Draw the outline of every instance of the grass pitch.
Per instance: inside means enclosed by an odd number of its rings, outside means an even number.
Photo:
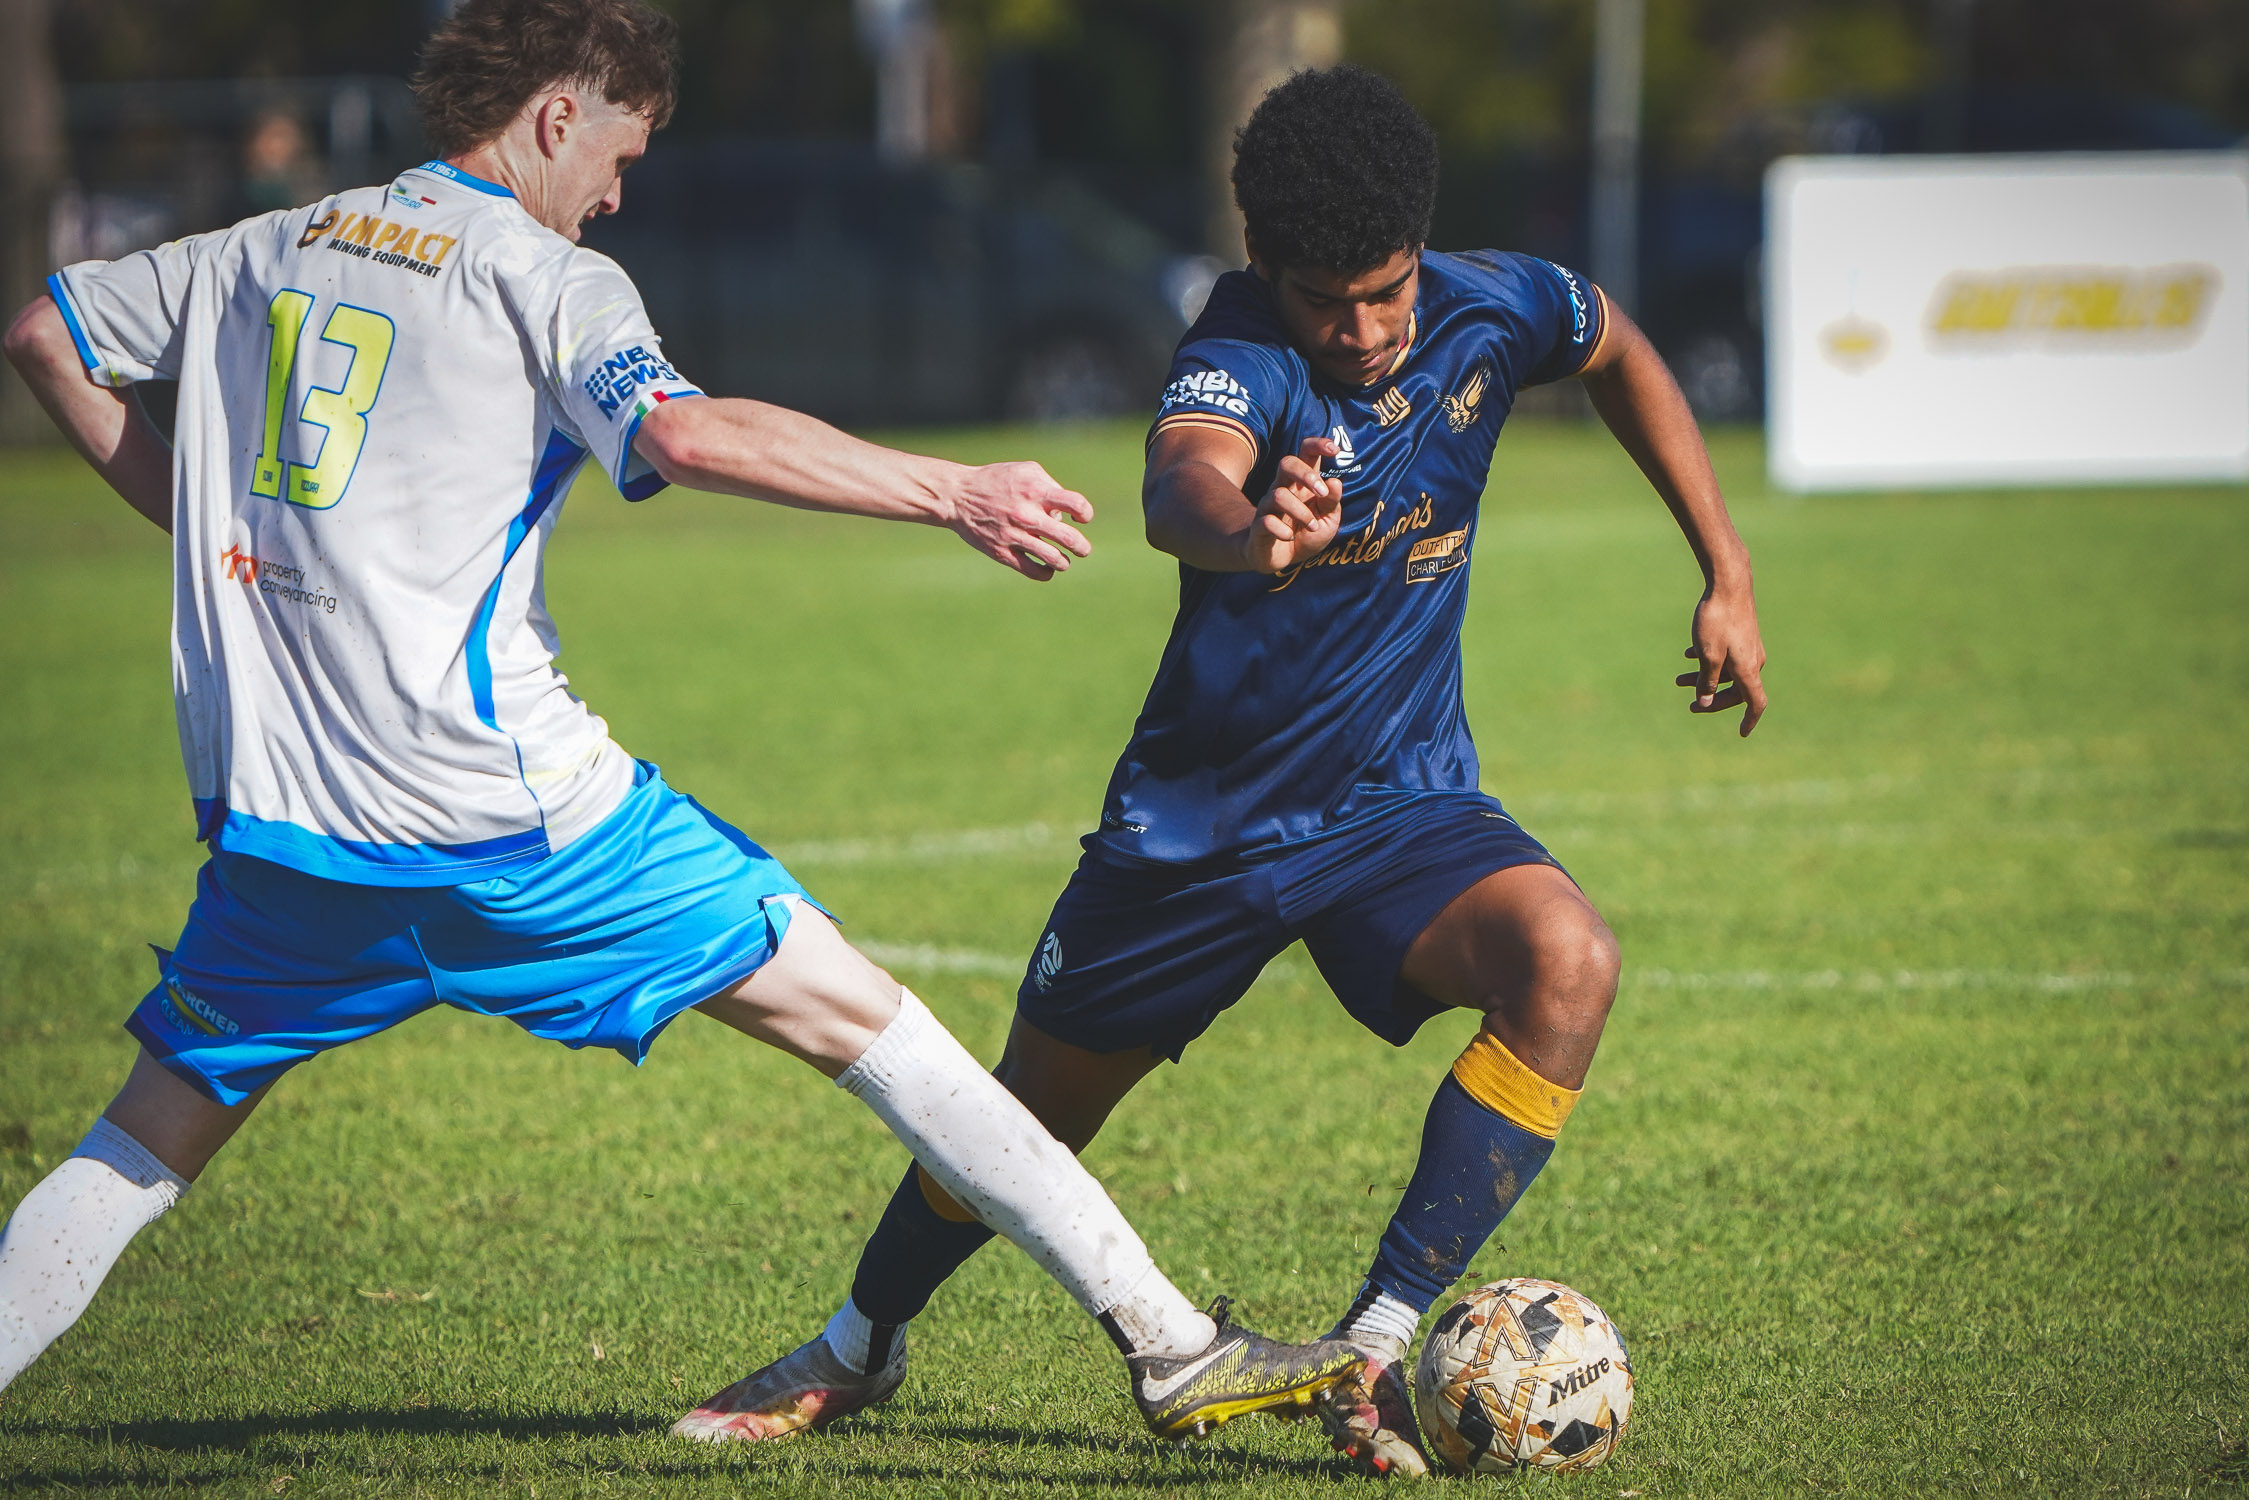
[[[2202,489],[1794,500],[1767,493],[1754,438],[1722,434],[1717,458],[1758,564],[1775,708],[1753,741],[1689,715],[1672,685],[1697,578],[1663,510],[1599,431],[1526,424],[1505,434],[1487,507],[1464,652],[1487,784],[1572,867],[1624,941],[1627,977],[1592,1084],[1551,1167],[1474,1269],[1565,1279],[1613,1314],[1639,1370],[1634,1428],[1614,1462],[1584,1477],[1509,1484],[1575,1495],[2240,1493],[2249,1471],[2249,491]],[[1016,1251],[987,1249],[917,1327],[911,1383],[880,1413],[766,1450],[704,1451],[661,1435],[678,1410],[819,1327],[904,1159],[875,1124],[810,1072],[689,1015],[639,1071],[442,1011],[294,1074],[176,1212],[137,1242],[86,1319],[0,1401],[0,1486],[31,1491],[843,1494],[1169,1492],[1322,1495],[1360,1488],[1310,1430],[1243,1422],[1186,1451],[1144,1437],[1106,1342]],[[976,1049],[995,1056],[1020,965],[1096,811],[1169,622],[1172,570],[1138,539],[1136,429],[946,436],[958,457],[1036,454],[1103,507],[1095,560],[1043,589],[1010,577],[941,534],[675,494],[634,509],[589,480],[563,525],[549,580],[572,678],[624,743],[773,848]],[[0,849],[0,1199],[10,1204],[75,1143],[133,1055],[117,1023],[152,978],[145,944],[175,936],[197,861],[167,700],[165,544],[63,455],[24,454],[0,466]],[[1130,1100],[1088,1159],[1189,1291],[1235,1293],[1257,1327],[1304,1335],[1348,1297],[1408,1170],[1426,1097],[1469,1029],[1464,1017],[1395,1052],[1354,1029],[1295,954],[1192,1052]]]

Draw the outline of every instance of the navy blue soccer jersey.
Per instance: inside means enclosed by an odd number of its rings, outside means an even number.
[[[1385,377],[1360,389],[1331,382],[1290,345],[1265,282],[1247,270],[1220,277],[1203,313],[1181,342],[1151,436],[1188,424],[1238,436],[1256,455],[1245,490],[1254,499],[1270,490],[1278,463],[1312,436],[1331,437],[1340,452],[1325,468],[1345,486],[1337,540],[1310,562],[1280,574],[1214,573],[1181,564],[1181,603],[1151,691],[1107,791],[1099,843],[1113,853],[1171,862],[1253,855],[1431,795],[1477,790],[1479,765],[1463,713],[1459,641],[1476,520],[1498,432],[1520,389],[1577,374],[1595,354],[1608,326],[1604,302],[1588,280],[1521,253],[1424,253],[1407,343]]]

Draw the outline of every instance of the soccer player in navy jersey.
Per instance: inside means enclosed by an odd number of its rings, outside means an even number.
[[[1592,283],[1522,253],[1425,251],[1438,177],[1434,137],[1409,105],[1379,76],[1349,66],[1299,74],[1269,93],[1238,138],[1233,178],[1252,267],[1222,277],[1179,350],[1149,442],[1143,497],[1149,540],[1181,561],[1181,605],[1143,712],[1110,781],[1102,818],[1032,957],[999,1076],[1064,1143],[1081,1150],[1136,1081],[1198,1037],[1286,946],[1301,939],[1347,1010],[1393,1045],[1448,1009],[1482,1017],[1428,1108],[1416,1171],[1335,1331],[1367,1356],[1356,1390],[1322,1415],[1338,1445],[1374,1472],[1425,1471],[1402,1368],[1419,1319],[1466,1267],[1545,1163],[1583,1084],[1618,983],[1618,943],[1582,890],[1480,784],[1462,704],[1459,640],[1479,507],[1500,427],[1524,387],[1573,377],[1674,514],[1704,575],[1691,626],[1690,711],[1713,715],[1741,705],[1744,736],[1766,707],[1750,568],[1683,396],[1647,339]],[[827,1342],[881,1350],[846,1388],[819,1390],[822,1421],[885,1398],[904,1376],[904,1326],[989,1234],[918,1168],[908,1171],[869,1244]],[[740,1405],[788,1411],[833,1364],[817,1340],[743,1382]]]

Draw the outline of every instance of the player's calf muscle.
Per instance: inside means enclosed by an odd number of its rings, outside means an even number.
[[[238,1105],[226,1106],[209,1099],[173,1075],[144,1050],[137,1055],[126,1083],[103,1112],[103,1117],[137,1141],[175,1174],[191,1184],[253,1111],[269,1089],[260,1088]]]

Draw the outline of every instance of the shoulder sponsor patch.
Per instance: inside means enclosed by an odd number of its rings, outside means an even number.
[[[1238,417],[1246,417],[1251,413],[1247,389],[1226,371],[1215,369],[1191,372],[1176,379],[1165,389],[1158,415],[1169,415],[1181,411],[1214,410]]]
[[[1571,305],[1572,325],[1569,337],[1572,343],[1581,347],[1587,344],[1594,335],[1594,321],[1590,295],[1584,282],[1573,271],[1557,265],[1553,267],[1566,284]]]
[[[682,377],[664,359],[642,346],[636,345],[606,357],[584,381],[582,388],[606,419],[613,421],[619,409],[643,387],[664,383],[679,383]]]

